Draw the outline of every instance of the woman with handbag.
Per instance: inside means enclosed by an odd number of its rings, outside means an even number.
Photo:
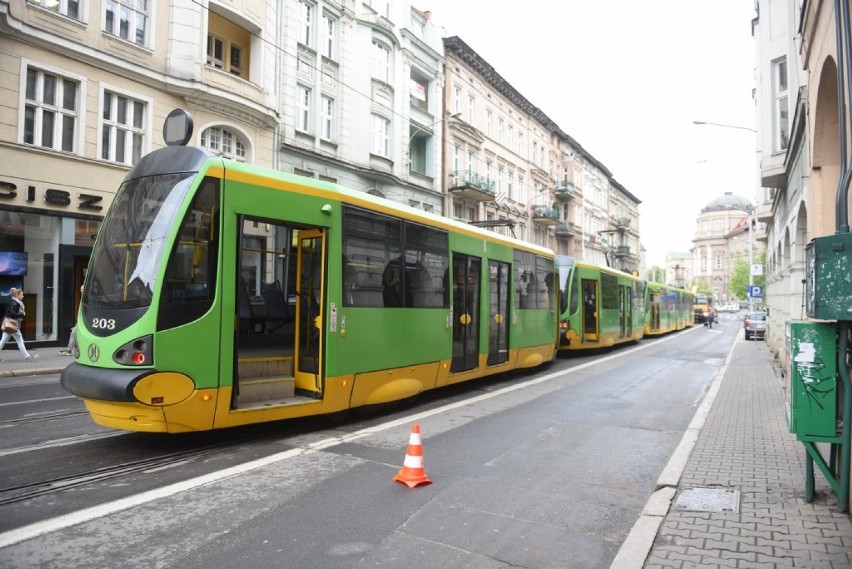
[[[10,297],[11,301],[8,307],[2,326],[2,338],[0,338],[0,354],[10,338],[15,338],[19,350],[26,360],[30,361],[37,358],[38,355],[30,355],[26,349],[20,329],[22,321],[25,315],[23,299],[24,295],[23,291],[15,288],[10,288]]]

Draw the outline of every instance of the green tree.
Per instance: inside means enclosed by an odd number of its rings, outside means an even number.
[[[747,259],[739,258],[735,260],[729,280],[728,287],[732,295],[739,299],[746,299],[748,295],[747,293],[749,281],[749,264]]]
[[[707,282],[703,280],[699,279],[694,279],[684,287],[695,294],[701,294],[710,295],[712,294],[712,290]]]
[[[748,291],[750,267],[747,259],[740,258],[735,260],[732,272],[728,283],[731,293],[741,299],[746,299],[748,296]],[[752,280],[752,284],[765,287],[766,278],[764,274],[760,276],[755,276]],[[754,260],[754,264],[765,266],[765,251],[761,251]]]

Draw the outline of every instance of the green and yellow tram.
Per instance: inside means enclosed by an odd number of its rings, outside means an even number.
[[[693,325],[693,294],[688,291],[660,283],[648,282],[646,286],[644,336],[660,335],[684,329]]]
[[[559,255],[557,261],[561,293],[560,304],[559,350],[571,351],[604,348],[639,340],[643,337],[645,315],[643,306],[645,295],[645,281],[621,271],[576,260],[570,257]]]
[[[222,159],[195,148],[169,145],[142,158],[124,180],[103,223],[94,248],[77,323],[78,350],[60,378],[65,389],[83,399],[95,423],[116,429],[171,433],[208,430],[320,414],[408,398],[426,390],[551,361],[555,356],[558,320],[554,254],[548,250],[332,184]],[[578,267],[577,286],[603,300],[595,342],[602,344],[642,330],[632,315],[642,315],[636,280],[616,277],[620,291],[610,301],[631,314],[629,327],[612,332],[608,290],[600,290],[601,275],[589,285],[587,269]]]

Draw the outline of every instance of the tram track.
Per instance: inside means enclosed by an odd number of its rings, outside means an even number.
[[[159,471],[184,464],[190,461],[216,454],[222,451],[243,444],[244,440],[209,445],[201,448],[176,452],[154,457],[128,461],[88,471],[36,481],[0,489],[0,507],[67,490],[73,488],[134,474],[144,473],[148,471]]]
[[[38,423],[90,414],[87,410],[82,410],[80,411],[62,411],[23,417],[15,419],[11,419],[0,421],[0,428],[13,427],[27,424]]]

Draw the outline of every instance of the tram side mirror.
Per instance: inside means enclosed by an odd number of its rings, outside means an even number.
[[[164,142],[169,146],[185,146],[191,138],[193,130],[193,121],[191,115],[186,111],[182,109],[175,109],[169,113],[164,122],[163,131]]]

